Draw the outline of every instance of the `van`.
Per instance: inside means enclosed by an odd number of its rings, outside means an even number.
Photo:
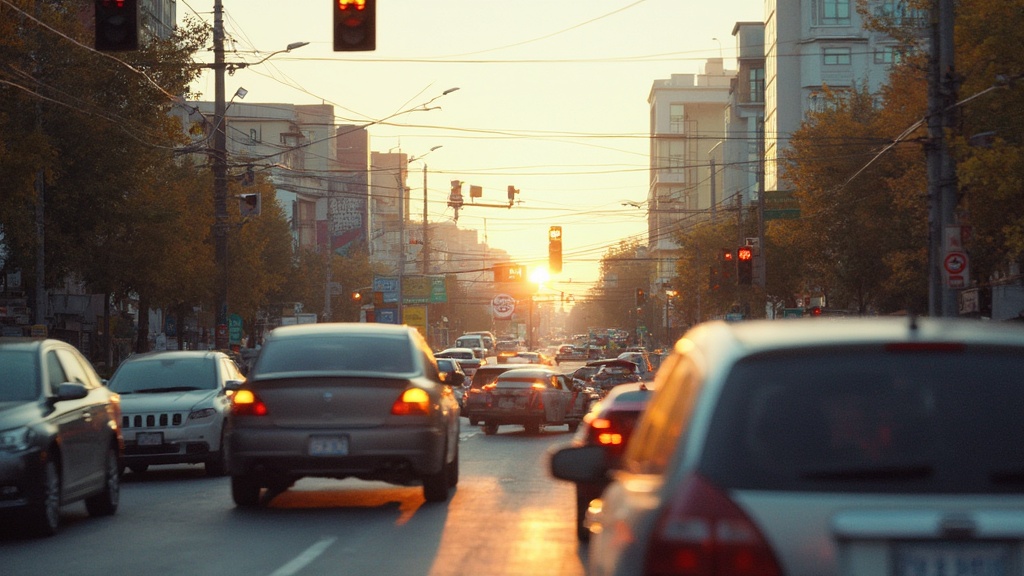
[[[459,337],[455,342],[454,347],[459,348],[470,348],[481,357],[485,356],[487,352],[487,346],[486,346],[483,335],[466,334]]]
[[[485,354],[487,356],[493,356],[497,353],[496,346],[497,340],[493,333],[486,331],[465,332],[465,335],[480,335],[483,339]]]

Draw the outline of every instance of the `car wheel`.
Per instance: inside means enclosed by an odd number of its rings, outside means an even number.
[[[532,435],[539,434],[540,430],[540,424],[536,422],[531,422],[523,425],[527,434]]]
[[[484,430],[485,435],[495,435],[498,430],[498,425],[490,423],[484,423],[482,426],[483,432]]]
[[[475,426],[479,425],[480,421],[479,419],[471,417],[469,417],[469,421],[470,425]]]
[[[45,462],[43,470],[41,491],[38,500],[32,503],[27,509],[25,518],[28,530],[34,536],[52,536],[57,532],[60,520],[61,479],[56,463],[50,459]]]
[[[433,503],[446,501],[448,499],[449,489],[450,465],[445,462],[437,473],[424,476],[422,479],[423,489],[423,494],[426,501]]]
[[[114,448],[109,447],[106,454],[104,486],[102,492],[86,499],[85,503],[87,511],[90,516],[109,516],[115,513],[119,505],[120,487],[120,464],[117,453]]]
[[[237,506],[245,508],[258,506],[260,502],[260,498],[262,487],[258,480],[250,476],[244,475],[231,477],[231,491],[233,500]]]
[[[571,421],[567,423],[568,425],[568,431],[571,433],[575,433],[577,430],[579,426],[580,422],[578,421]]]
[[[128,468],[135,474],[141,474],[145,473],[148,469],[149,465],[144,464],[140,465],[130,465]]]

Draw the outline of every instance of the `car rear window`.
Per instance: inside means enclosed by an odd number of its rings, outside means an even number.
[[[702,472],[727,488],[807,491],[930,493],[1018,493],[1024,489],[1024,386],[1020,381],[1024,360],[1020,350],[967,349],[953,350],[832,350],[749,358],[737,364],[728,376],[712,420],[701,462]]]
[[[365,334],[347,335],[318,335],[314,337],[303,337],[283,338],[269,340],[262,350],[254,368],[254,375],[308,371],[345,372],[367,372],[397,374],[412,374],[415,370],[412,346],[405,335],[371,335]]]

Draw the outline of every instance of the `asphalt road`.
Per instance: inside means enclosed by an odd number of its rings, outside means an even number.
[[[574,530],[574,486],[552,479],[547,472],[546,454],[550,447],[571,439],[564,425],[529,437],[518,427],[503,427],[496,436],[487,436],[463,419],[460,482],[447,504],[425,504],[420,488],[350,480],[304,480],[260,510],[239,510],[232,504],[228,478],[207,478],[200,466],[153,467],[143,475],[125,475],[120,511],[111,518],[88,518],[83,503],[64,507],[60,534],[50,539],[21,539],[10,519],[4,521],[0,535],[0,574],[7,576],[96,576],[127,575],[166,576],[416,575],[439,576],[582,576],[584,572]]]

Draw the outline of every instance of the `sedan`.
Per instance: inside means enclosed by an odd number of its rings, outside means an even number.
[[[544,368],[515,368],[499,374],[495,381],[482,387],[484,395],[482,405],[473,411],[474,417],[481,420],[484,433],[488,435],[496,434],[500,425],[522,425],[528,434],[537,434],[543,426],[568,425],[570,431],[576,430],[585,412],[586,401],[578,394],[574,394],[570,380],[563,374],[553,369]]]
[[[48,536],[56,533],[60,523],[61,506],[83,500],[90,516],[113,515],[119,506],[121,460],[123,451],[119,397],[104,385],[90,363],[71,345],[52,339],[0,338],[0,462],[0,512],[17,514],[19,528],[33,536]]]
[[[445,502],[459,477],[459,407],[451,386],[444,382],[430,348],[415,327],[370,323],[320,323],[277,327],[268,334],[247,381],[234,387],[227,439],[232,498],[238,507],[254,507],[267,502],[303,477],[346,478],[381,481],[399,485],[421,485],[427,502]]]
[[[125,440],[125,465],[135,473],[144,473],[151,465],[174,464],[203,464],[208,476],[219,476],[225,474],[224,423],[230,405],[228,386],[246,380],[235,362],[222,352],[189,350],[156,352],[132,356],[119,366],[109,383],[110,388],[122,396],[123,428]]]
[[[458,360],[467,377],[472,378],[473,374],[482,366],[487,364],[486,359],[479,357],[473,349],[469,348],[448,348],[434,354],[436,358],[453,358]]]
[[[709,322],[687,331],[656,374],[657,390],[634,430],[620,462],[610,469],[600,446],[569,447],[554,453],[550,463],[554,476],[575,481],[611,482],[585,517],[590,533],[587,574],[594,576],[687,574],[834,575],[884,574],[891,576],[963,574],[1021,574],[1024,545],[1024,428],[1020,424],[1024,406],[1024,329],[988,321],[906,317]]]

